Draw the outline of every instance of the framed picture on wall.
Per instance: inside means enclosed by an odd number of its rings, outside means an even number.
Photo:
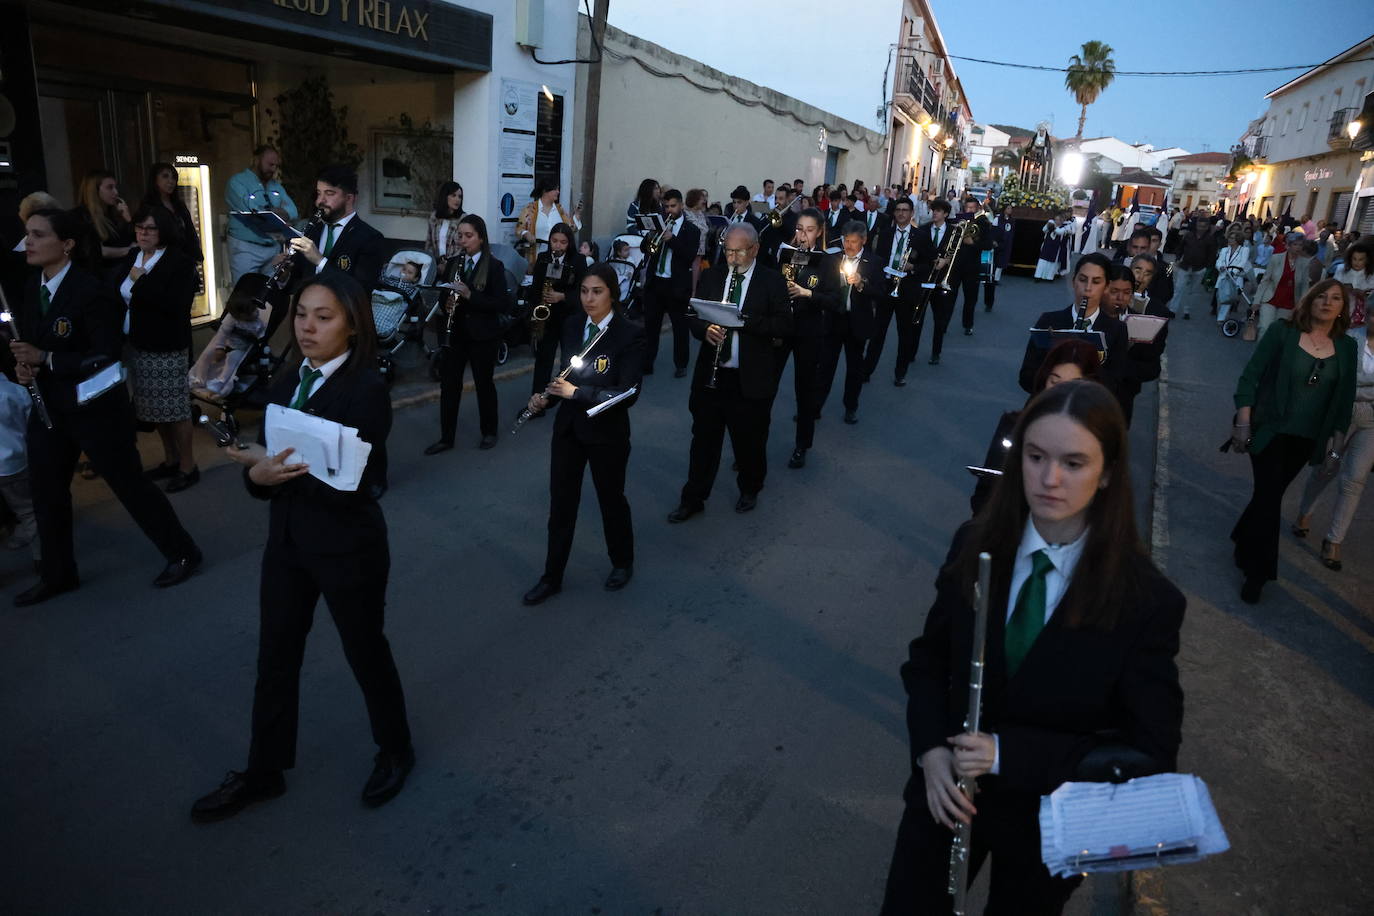
[[[434,196],[441,182],[452,179],[453,133],[422,130],[378,129],[372,131],[370,151],[373,197],[372,212],[405,215],[427,214],[432,209]]]

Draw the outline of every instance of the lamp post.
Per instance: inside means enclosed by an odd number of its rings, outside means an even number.
[[[1355,119],[1346,124],[1346,131],[1349,137],[1353,141],[1358,135],[1364,126],[1359,119]]]

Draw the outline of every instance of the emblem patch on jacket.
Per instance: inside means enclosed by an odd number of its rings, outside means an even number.
[[[71,335],[73,328],[70,319],[66,317],[59,317],[54,321],[52,329],[54,334],[60,338],[66,338]]]
[[[809,277],[807,281],[807,285],[809,289],[815,289],[818,284],[818,276],[814,275]]]
[[[608,357],[604,355],[600,355],[595,360],[593,365],[596,373],[603,374],[607,372],[610,365],[610,361]]]
[[[337,258],[336,263],[339,269],[345,271],[349,271],[352,265],[351,258],[346,255],[342,255]]]

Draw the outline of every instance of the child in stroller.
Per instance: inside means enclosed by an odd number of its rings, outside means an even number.
[[[379,369],[389,384],[394,380],[393,358],[407,342],[421,343],[427,316],[422,290],[434,284],[437,267],[434,257],[425,251],[404,249],[395,253],[384,268],[371,295],[374,325],[378,336]]]

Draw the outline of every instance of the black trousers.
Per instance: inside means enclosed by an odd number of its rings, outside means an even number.
[[[822,341],[822,355],[817,377],[816,410],[821,411],[832,387],[842,351],[845,358],[845,372],[843,394],[843,406],[848,411],[857,411],[864,370],[864,350],[867,339],[856,337],[850,332],[848,316],[838,316],[832,325],[830,332]]]
[[[819,336],[796,336],[783,339],[782,345],[775,348],[775,366],[780,380],[789,355],[793,356],[794,370],[794,392],[796,403],[796,430],[794,448],[807,449],[813,447],[815,422],[819,407],[816,398],[820,362],[822,358],[824,338]]]
[[[645,328],[644,373],[649,375],[653,371],[659,347],[662,326],[665,314],[672,324],[673,347],[673,362],[675,369],[686,369],[690,358],[690,333],[687,316],[688,301],[685,294],[679,295],[654,282],[644,289],[645,314],[644,323]]]
[[[104,396],[113,403],[75,412],[52,411],[53,429],[46,429],[35,412],[30,415],[27,437],[29,476],[41,549],[40,577],[54,587],[75,582],[78,576],[73,539],[73,513],[70,483],[80,454],[84,452],[131,517],[168,562],[198,555],[198,548],[177,517],[165,494],[145,477],[136,444],[135,419],[126,397],[119,393]]]
[[[631,447],[629,441],[604,444],[584,444],[571,429],[553,434],[550,467],[550,512],[548,524],[548,545],[544,578],[560,585],[570,555],[581,497],[585,469],[589,465],[601,512],[604,535],[612,568],[629,568],[634,562],[634,542],[630,507],[625,495],[626,470]]]
[[[1250,453],[1253,475],[1253,495],[1231,533],[1239,565],[1247,579],[1270,581],[1277,579],[1277,564],[1280,536],[1282,499],[1287,488],[1310,460],[1315,446],[1313,439],[1279,433],[1259,454]]]
[[[741,493],[755,494],[762,490],[767,471],[766,447],[773,398],[760,399],[744,398],[740,391],[738,369],[720,368],[715,389],[693,388],[688,404],[693,418],[688,478],[681,495],[682,503],[701,504],[708,499],[719,468],[725,435],[729,433],[738,470],[737,483]]]
[[[257,677],[254,694],[249,769],[255,771],[281,770],[294,767],[298,726],[300,671],[317,601],[322,594],[338,631],[345,656],[362,691],[375,743],[381,750],[397,752],[409,747],[411,742],[402,687],[383,627],[390,552],[384,541],[370,552],[327,556],[302,553],[292,545],[270,545],[264,553],[260,591],[260,627]]]
[[[914,337],[911,347],[911,359],[914,359],[927,318],[934,324],[931,348],[932,359],[941,355],[945,335],[952,319],[954,308],[954,293],[938,289],[932,290],[914,331]]]
[[[984,790],[977,795],[977,812],[971,837],[969,877],[970,884],[990,853],[992,857],[991,887],[984,916],[1053,916],[1060,913],[1082,878],[1063,879],[1052,876],[1042,863],[1038,822],[1039,797],[1033,793]],[[952,897],[947,893],[951,830],[933,820],[926,803],[923,775],[912,776],[906,788],[906,808],[899,826],[881,916],[933,916],[952,913]]]
[[[897,324],[897,356],[893,375],[899,378],[904,377],[910,364],[914,359],[920,334],[913,317],[913,301],[905,297],[900,298],[884,295],[875,300],[875,332],[867,342],[864,354],[864,374],[866,378],[874,373],[881,358],[890,322],[895,316]]]
[[[994,265],[991,269],[991,273],[987,279],[983,282],[983,300],[986,308],[990,309],[995,305],[996,288],[1000,285],[998,281],[994,279],[998,268]]]
[[[544,392],[553,375],[554,366],[560,364],[555,359],[555,354],[561,347],[561,333],[562,323],[551,319],[546,324],[542,335],[534,349],[535,359],[532,382],[532,394]]]
[[[441,390],[440,405],[441,440],[452,443],[455,438],[465,370],[470,364],[478,403],[480,433],[484,436],[497,434],[497,397],[494,375],[500,340],[475,341],[454,337],[450,348],[440,360],[439,369]]]
[[[951,278],[952,291],[948,294],[952,311],[954,298],[962,292],[962,327],[966,329],[973,329],[980,282],[980,274],[978,270],[973,270],[960,277]]]

